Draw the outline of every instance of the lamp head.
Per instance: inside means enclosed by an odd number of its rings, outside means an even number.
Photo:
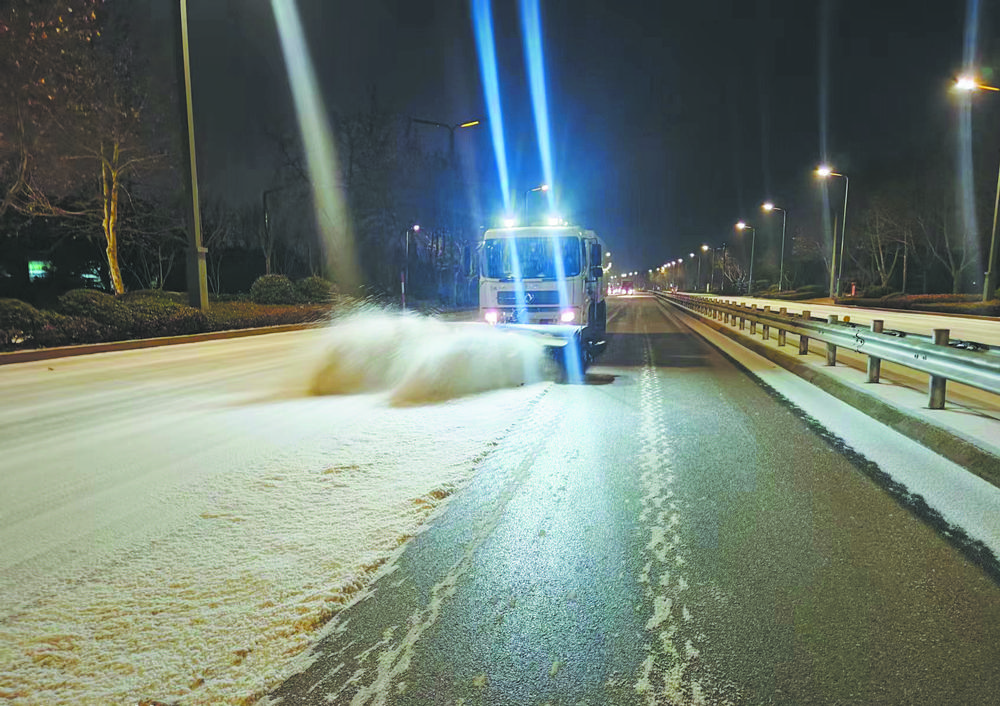
[[[978,83],[976,79],[969,75],[962,75],[957,78],[954,85],[954,88],[959,91],[968,92],[972,92],[978,88]]]

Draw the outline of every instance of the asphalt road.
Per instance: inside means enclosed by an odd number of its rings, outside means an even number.
[[[269,702],[289,704],[995,704],[1000,693],[1000,597],[995,560],[972,560],[954,531],[936,526],[932,516],[888,491],[880,470],[755,382],[688,330],[682,319],[647,296],[612,300],[609,350],[584,385],[550,385],[532,401],[531,413],[505,433],[482,459],[475,477],[359,601],[338,614],[298,673],[269,695]]]

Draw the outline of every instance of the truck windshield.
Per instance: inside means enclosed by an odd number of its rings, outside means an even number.
[[[486,239],[484,246],[484,277],[496,279],[514,279],[516,271],[515,261],[519,266],[521,278],[526,279],[538,278],[547,279],[556,279],[559,274],[568,277],[579,275],[581,270],[581,254],[579,238],[571,236],[565,237],[533,237],[501,239]],[[556,257],[561,258],[563,271],[559,273]]]

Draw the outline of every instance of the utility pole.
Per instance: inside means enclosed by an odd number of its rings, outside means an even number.
[[[178,75],[184,88],[184,105],[181,118],[182,134],[186,140],[188,149],[183,155],[185,177],[184,182],[188,205],[186,211],[189,239],[187,255],[187,283],[190,306],[204,310],[209,308],[206,259],[207,251],[202,242],[196,158],[193,106],[191,87],[187,12],[186,0],[179,0],[175,4],[175,26],[179,29],[180,46],[175,48],[178,67]]]

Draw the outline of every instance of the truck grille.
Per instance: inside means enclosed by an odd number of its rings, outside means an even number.
[[[537,291],[525,291],[525,306],[539,305],[559,305],[559,294],[557,290],[539,290]],[[516,292],[512,290],[506,290],[497,292],[497,302],[499,306],[517,306]]]

